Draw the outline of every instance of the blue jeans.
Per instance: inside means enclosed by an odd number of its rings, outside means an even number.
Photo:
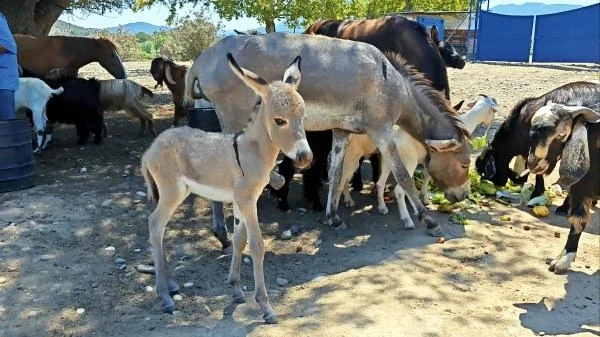
[[[10,119],[14,119],[16,115],[15,112],[15,91],[12,90],[0,89],[0,121],[8,120]]]

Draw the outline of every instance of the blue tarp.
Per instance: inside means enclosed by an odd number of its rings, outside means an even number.
[[[600,63],[600,3],[582,8],[554,14],[537,16],[536,23],[534,42],[533,62],[577,62]]]
[[[499,61],[522,62],[528,62],[529,58],[531,42],[531,36],[534,18],[533,16],[518,16],[502,15],[484,11],[479,11],[479,17],[475,55],[475,59],[481,61]]]

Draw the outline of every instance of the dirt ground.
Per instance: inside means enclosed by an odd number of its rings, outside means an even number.
[[[269,295],[280,320],[278,325],[266,326],[254,297],[251,261],[242,264],[242,279],[247,288],[247,304],[232,305],[230,287],[226,282],[230,258],[211,234],[211,205],[203,199],[188,197],[168,226],[165,242],[174,276],[182,284],[193,281],[193,285],[181,290],[182,300],[176,302],[177,314],[165,315],[153,289],[155,276],[138,272],[135,265],[151,262],[146,218],[154,206],[135,192],[146,191],[139,170],[140,156],[153,139],[135,137],[140,123],[122,113],[107,114],[110,136],[100,145],[77,146],[74,126],[58,126],[52,146],[36,158],[37,187],[0,195],[0,337],[75,336],[313,336],[533,336],[537,335],[600,336],[600,229],[597,209],[580,242],[578,258],[566,276],[550,273],[544,260],[560,253],[569,231],[565,217],[535,218],[526,206],[470,209],[471,224],[464,226],[449,223],[447,214],[433,213],[443,224],[448,241],[440,245],[420,227],[413,231],[404,230],[393,203],[389,215],[378,215],[374,196],[353,194],[358,205],[353,210],[340,206],[350,229],[338,232],[314,221],[322,214],[298,210],[310,206],[301,196],[300,183],[295,183],[289,200],[294,210],[282,214],[265,192],[258,205],[266,247],[265,270]],[[469,64],[462,70],[448,69],[453,100],[474,99],[479,92],[494,96],[503,107],[495,122],[502,121],[513,105],[525,96],[535,96],[572,80],[598,79],[598,68],[566,65],[544,66]],[[170,126],[172,119],[171,98],[166,90],[157,89],[153,103],[159,132]],[[129,77],[153,89],[148,62],[126,63]],[[84,68],[83,75],[109,78],[104,70],[95,65]],[[296,224],[301,231],[290,240],[280,240],[280,233]],[[499,222],[500,215],[510,215],[513,222]],[[282,287],[275,284],[278,277],[289,281]],[[115,259],[124,258],[126,266],[123,271]],[[227,209],[229,226],[231,210]]]

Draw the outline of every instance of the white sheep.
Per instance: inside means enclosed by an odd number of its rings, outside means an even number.
[[[343,192],[345,205],[352,208],[356,204],[350,195],[348,183],[359,164],[359,157],[378,151],[376,147],[367,134],[353,134],[350,139],[344,159],[341,183],[344,187]],[[495,114],[499,109],[497,101],[492,97],[481,94],[476,101],[467,104],[469,110],[460,116],[467,129],[471,135],[479,124],[484,124],[489,129]],[[396,142],[400,151],[400,156],[407,170],[412,176],[418,164],[423,162],[427,153],[426,148],[397,125],[393,127],[396,133]],[[389,212],[384,200],[384,191],[386,182],[390,173],[390,166],[382,159],[381,166],[381,174],[376,184],[378,199],[378,211],[384,215]],[[401,219],[405,222],[405,227],[410,229],[414,228],[414,224],[407,210],[404,191],[397,185],[394,190],[398,205]],[[424,171],[425,178],[420,193],[423,203],[428,203],[428,186],[430,178],[425,169]]]
[[[31,110],[31,117],[36,135],[36,147],[33,153],[38,153],[48,143],[44,141],[47,121],[46,110],[46,106],[49,100],[52,96],[62,94],[64,88],[60,87],[54,90],[50,87],[41,79],[28,77],[19,78],[19,87],[15,94],[15,109],[27,108]]]

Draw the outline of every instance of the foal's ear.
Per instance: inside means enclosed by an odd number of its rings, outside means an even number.
[[[233,57],[231,53],[227,53],[227,58],[229,62],[229,65],[232,70],[239,78],[243,80],[245,84],[249,87],[257,94],[262,97],[266,96],[270,90],[270,86],[266,81],[256,74],[250,71],[239,66]]]
[[[438,30],[436,26],[437,25],[433,25],[430,30],[430,34],[431,38],[435,44],[439,44],[440,40],[439,41]]]
[[[301,57],[299,54],[292,62],[289,67],[285,71],[283,77],[283,81],[294,86],[297,91],[301,78]]]

